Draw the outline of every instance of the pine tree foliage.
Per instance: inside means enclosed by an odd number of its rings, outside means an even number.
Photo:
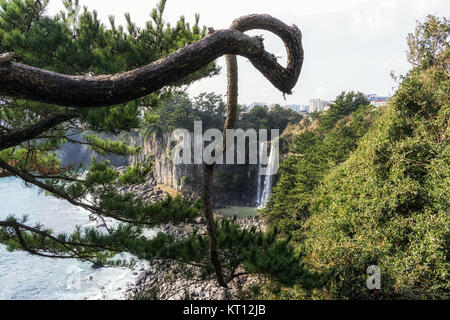
[[[134,225],[122,224],[107,233],[100,231],[96,228],[78,229],[72,234],[64,234],[52,235],[51,230],[45,229],[39,225],[33,227],[33,232],[22,232],[20,237],[16,237],[15,228],[25,229],[26,218],[19,220],[11,217],[1,224],[8,225],[0,229],[0,240],[7,245],[9,250],[21,250],[25,247],[28,252],[51,257],[74,257],[92,262],[98,265],[113,265],[126,266],[132,264],[136,260],[117,260],[115,254],[122,252],[129,252],[137,259],[171,261],[180,265],[179,272],[202,279],[214,279],[214,271],[208,256],[208,235],[197,230],[184,239],[178,240],[173,236],[161,232],[153,238],[148,238],[143,235],[143,229]],[[244,274],[259,274],[274,280],[284,285],[291,285],[301,281],[305,287],[312,285],[311,280],[318,276],[303,269],[302,253],[294,249],[289,243],[289,239],[277,240],[278,230],[274,230],[264,233],[253,228],[249,230],[243,229],[233,220],[217,220],[218,247],[227,281],[231,281],[237,276]],[[169,206],[173,208],[173,216],[162,215],[160,219],[177,222],[176,218],[183,206],[173,204],[183,200],[170,198],[162,203],[152,207],[155,214],[162,212],[161,206]],[[199,207],[191,208],[194,217],[199,211]],[[186,266],[192,267],[187,270]]]
[[[94,162],[85,177],[80,166],[62,167],[55,153],[66,142],[86,145],[100,155],[111,154],[125,156],[137,153],[140,148],[130,148],[125,141],[107,139],[96,133],[106,132],[114,134],[140,127],[140,113],[149,106],[154,106],[166,93],[158,94],[115,107],[77,112],[61,107],[55,115],[54,107],[39,103],[8,98],[3,100],[0,106],[1,132],[6,133],[18,131],[39,123],[58,115],[70,114],[67,120],[78,118],[51,128],[33,140],[15,147],[0,151],[0,160],[13,170],[3,167],[2,175],[16,175],[30,183],[40,179],[42,188],[49,193],[83,206],[95,214],[102,213],[106,210],[114,210],[113,216],[132,221],[137,216],[138,206],[143,200],[131,199],[130,195],[121,195],[114,189],[119,185],[136,183],[143,179],[150,168],[150,162],[128,169],[123,175],[107,164]],[[156,60],[184,45],[183,39],[196,40],[205,35],[205,28],[200,29],[197,16],[196,23],[192,29],[182,18],[174,29],[162,19],[165,3],[161,2],[151,15],[153,20],[142,29],[138,29],[127,14],[127,29],[115,26],[113,17],[110,18],[110,29],[99,21],[96,12],[80,7],[77,1],[63,1],[66,9],[53,18],[46,16],[45,11],[48,1],[13,0],[0,2],[0,51],[15,51],[17,61],[59,72],[82,75],[120,72]],[[186,80],[186,84],[200,77],[216,73],[217,68],[212,64]],[[75,134],[89,130],[82,141],[74,138]],[[127,208],[126,212],[117,213],[120,207]],[[146,218],[146,223],[155,223]]]

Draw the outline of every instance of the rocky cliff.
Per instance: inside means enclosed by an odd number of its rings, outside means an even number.
[[[171,143],[169,134],[157,134],[155,133],[145,139],[142,135],[136,134],[127,138],[131,146],[141,146],[141,152],[138,154],[129,158],[129,165],[134,165],[138,162],[146,161],[149,157],[153,159],[153,174],[157,184],[167,186],[181,192],[186,190],[197,191],[199,184],[191,182],[198,182],[202,175],[202,165],[175,165],[171,158],[173,144]]]
[[[201,192],[203,165],[175,165],[171,158],[171,151],[176,142],[170,142],[170,134],[160,134],[154,133],[146,138],[137,132],[127,134],[125,138],[132,147],[140,146],[141,150],[139,154],[130,157],[112,156],[100,156],[84,145],[68,143],[61,148],[58,153],[64,165],[80,163],[89,166],[94,156],[100,161],[108,160],[116,167],[131,165],[151,159],[153,163],[153,170],[150,178],[151,185],[172,195],[176,193],[189,197],[199,197]],[[212,198],[213,204],[216,208],[228,206],[254,206],[256,198],[257,165],[218,165],[215,169]],[[148,189],[150,184],[146,183],[144,188]],[[77,140],[82,140],[82,136],[78,136]]]
[[[158,185],[166,186],[172,188],[185,196],[194,197],[199,197],[202,187],[202,181],[203,165],[197,165],[193,164],[189,165],[175,165],[172,160],[171,155],[175,142],[170,142],[170,134],[154,134],[145,138],[141,135],[134,135],[128,138],[131,146],[141,146],[141,151],[138,155],[130,157],[129,164],[133,165],[140,161],[144,161],[150,157],[153,159],[153,176]],[[256,178],[252,177],[256,174],[256,166],[229,166],[222,165],[216,166],[213,187],[212,200],[215,207],[223,207],[231,205],[254,206],[256,191]],[[255,181],[250,189],[238,180]],[[232,185],[226,182],[232,179]]]

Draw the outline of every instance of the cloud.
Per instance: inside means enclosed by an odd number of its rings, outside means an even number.
[[[387,32],[390,30],[394,29],[395,23],[400,12],[399,1],[387,1],[385,0],[376,4],[366,5],[358,8],[351,11],[350,15],[349,30],[352,32],[362,34],[366,37],[373,37],[378,36]]]

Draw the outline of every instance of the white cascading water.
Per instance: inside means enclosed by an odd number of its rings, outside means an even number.
[[[270,154],[268,161],[268,164],[266,169],[266,173],[263,190],[258,202],[258,208],[260,209],[264,208],[267,202],[272,191],[272,183],[274,172],[275,163],[278,159],[278,149],[277,142],[274,141],[271,145]],[[259,168],[258,179],[260,179],[262,171],[261,165],[260,163]],[[265,152],[265,148],[261,148],[261,152]],[[259,187],[260,189],[260,182]]]
[[[261,170],[262,166],[261,161],[264,150],[264,144],[266,144],[266,142],[261,142],[259,146],[258,170],[257,175],[257,188],[256,203],[258,207],[260,206],[261,202]]]

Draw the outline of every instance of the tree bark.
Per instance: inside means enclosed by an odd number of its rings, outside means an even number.
[[[214,220],[214,216],[212,211],[211,196],[211,187],[213,179],[214,165],[204,165],[203,176],[203,191],[202,195],[203,211],[206,221],[208,235],[209,241],[209,252],[212,265],[219,285],[226,288],[227,286],[224,276],[222,267],[217,247],[216,225]]]

